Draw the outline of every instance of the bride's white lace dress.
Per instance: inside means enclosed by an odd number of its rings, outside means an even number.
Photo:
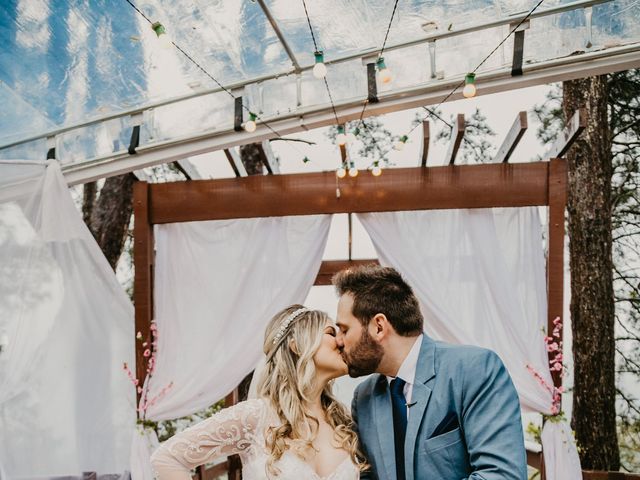
[[[236,454],[240,455],[243,467],[243,479],[248,480],[262,480],[267,478],[266,469],[265,433],[268,427],[279,424],[277,417],[264,399],[255,399],[239,403],[176,435],[164,443],[152,456],[152,464],[155,477],[160,480],[191,480],[190,469],[218,458]],[[275,465],[281,472],[277,478],[281,480],[299,480],[303,479],[326,480],[358,480],[359,472],[348,455],[331,474],[323,477],[319,476],[310,464],[291,451],[287,451]]]

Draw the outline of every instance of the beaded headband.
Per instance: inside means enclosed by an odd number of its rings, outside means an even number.
[[[267,357],[267,362],[269,362],[283,341],[286,336],[288,328],[293,321],[299,316],[303,313],[309,311],[308,309],[303,307],[293,312],[286,317],[280,325],[272,343],[274,347],[271,352]]]

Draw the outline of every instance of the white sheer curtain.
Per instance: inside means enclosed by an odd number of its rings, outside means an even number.
[[[425,318],[425,331],[432,337],[453,343],[479,345],[496,351],[505,363],[518,390],[523,410],[551,414],[552,394],[541,386],[527,369],[529,364],[552,385],[544,340],[546,325],[546,300],[545,264],[539,216],[536,208],[527,208],[396,212],[361,214],[359,218],[372,239],[382,264],[392,266],[402,273],[413,288],[420,301]],[[548,477],[552,480],[571,480],[581,478],[575,445],[570,437],[568,447],[547,431],[551,427],[548,421],[543,434],[547,472],[570,471],[571,475]],[[563,468],[555,468],[562,462]]]
[[[330,225],[330,215],[196,222],[156,226],[155,311],[159,335],[156,371],[150,383],[149,398],[153,398],[167,385],[173,382],[172,388],[147,410],[146,417],[152,420],[163,420],[184,416],[209,406],[232,390],[254,367],[262,354],[263,335],[266,324],[275,313],[290,304],[303,302],[313,284],[321,263]],[[149,457],[156,440],[153,433],[135,434],[132,452],[132,472],[134,480],[148,479],[150,474]]]
[[[127,469],[135,400],[134,392],[122,370],[122,363],[134,357],[132,305],[75,207],[56,161],[40,165],[24,162],[0,163],[0,337],[3,347],[0,353],[0,469],[9,478],[79,474],[84,471],[117,473]]]

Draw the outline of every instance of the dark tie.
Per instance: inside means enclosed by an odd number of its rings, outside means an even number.
[[[407,425],[407,409],[406,400],[403,391],[406,382],[398,377],[391,381],[390,386],[392,405],[394,432],[395,453],[396,465],[396,472],[397,480],[405,480],[404,448],[404,444]]]

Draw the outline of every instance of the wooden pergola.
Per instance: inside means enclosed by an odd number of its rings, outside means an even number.
[[[135,242],[134,253],[135,273],[134,292],[136,332],[142,332],[143,340],[150,343],[153,309],[154,247],[153,226],[157,224],[214,220],[299,215],[380,212],[420,210],[548,206],[547,292],[548,296],[547,329],[553,331],[553,319],[563,315],[565,213],[567,190],[567,163],[561,158],[587,124],[584,109],[575,114],[550,151],[550,160],[531,163],[507,163],[527,127],[526,113],[520,112],[492,163],[476,165],[455,165],[455,159],[464,134],[464,117],[458,115],[444,167],[427,167],[429,124],[423,123],[423,145],[419,167],[386,169],[383,175],[377,177],[368,172],[337,180],[334,172],[280,175],[267,146],[263,145],[263,161],[269,174],[262,176],[247,176],[236,152],[232,149],[224,151],[238,178],[149,184],[143,181],[134,184]],[[227,472],[232,480],[240,480],[240,463],[238,457],[230,457],[227,461],[208,469],[199,466],[195,477],[200,480],[211,480]],[[314,285],[329,285],[333,273],[353,265],[377,262],[377,259],[354,260],[348,259],[322,262]],[[636,479],[640,476],[611,472],[584,472],[584,479]],[[142,385],[146,374],[142,342],[136,342],[136,375]],[[541,471],[541,479],[545,478],[542,452],[527,452],[527,463]],[[225,399],[227,405],[238,402],[238,390],[234,389]],[[562,381],[558,371],[551,373],[555,386],[560,386]],[[341,148],[342,160],[346,161],[346,150]]]

